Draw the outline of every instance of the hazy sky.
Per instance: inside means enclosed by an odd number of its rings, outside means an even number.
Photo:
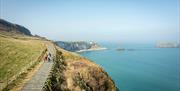
[[[54,40],[84,40],[105,41],[128,42],[147,42],[170,41],[180,41],[180,0],[0,0],[0,17],[8,21],[22,25],[28,28],[32,33],[47,37]]]

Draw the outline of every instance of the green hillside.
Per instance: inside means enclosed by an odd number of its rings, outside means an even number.
[[[20,74],[25,71],[35,63],[38,59],[42,53],[46,48],[44,42],[36,39],[37,38],[23,36],[19,35],[18,37],[16,34],[16,37],[12,36],[5,35],[3,32],[3,35],[0,31],[0,74],[0,80],[3,85],[7,84],[7,79],[9,80],[8,82],[16,78]]]

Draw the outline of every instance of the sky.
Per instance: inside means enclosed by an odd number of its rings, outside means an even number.
[[[180,0],[0,0],[0,18],[4,19],[10,22],[22,25],[29,29],[33,34],[37,34],[41,36],[44,36],[48,38],[53,40],[72,41],[103,41],[126,42],[148,43],[161,42],[165,42],[167,41],[176,42],[180,41]]]

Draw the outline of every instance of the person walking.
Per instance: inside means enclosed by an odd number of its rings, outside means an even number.
[[[45,53],[44,62],[47,61],[48,57],[47,53],[46,55]]]

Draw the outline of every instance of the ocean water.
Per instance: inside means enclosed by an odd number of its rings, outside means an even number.
[[[122,91],[180,91],[180,48],[155,48],[153,45],[149,44],[127,44],[121,45],[123,44],[107,43],[106,43],[101,44],[109,49],[106,50],[85,52],[79,53],[83,56],[95,62],[105,69],[115,82],[118,88]],[[120,47],[133,49],[135,50],[127,51],[118,51],[115,49],[120,48]]]

